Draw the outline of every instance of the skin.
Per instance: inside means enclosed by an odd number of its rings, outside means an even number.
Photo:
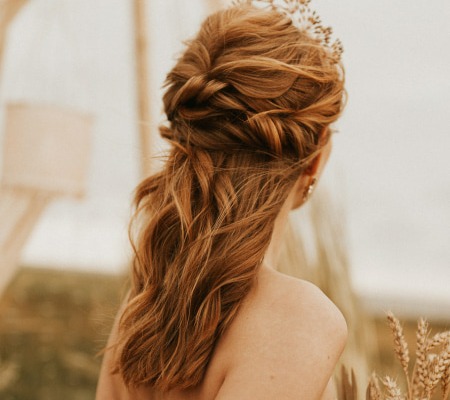
[[[289,211],[302,205],[305,201],[305,191],[314,179],[319,179],[331,151],[331,142],[329,139],[310,166],[298,180],[291,191],[277,218],[269,247],[257,277],[256,283],[244,301],[233,323],[217,343],[203,381],[198,387],[188,390],[160,393],[149,387],[127,390],[119,376],[109,373],[112,356],[111,351],[107,351],[104,358],[97,391],[96,400],[122,400],[126,399],[169,400],[259,400],[288,399],[332,400],[336,398],[334,387],[331,380],[333,370],[344,348],[347,335],[347,327],[343,316],[333,303],[315,286],[308,282],[286,276],[276,271],[272,266],[276,265],[279,255],[280,245],[288,220]],[[114,342],[117,327],[116,323],[109,341]]]
[[[237,333],[228,333],[232,337],[228,346],[236,349],[236,355],[216,398],[217,400],[246,399],[336,399],[335,389],[331,379],[332,372],[344,348],[347,335],[347,327],[343,316],[333,303],[316,287],[310,283],[280,274],[273,268],[279,258],[280,244],[287,226],[289,211],[299,207],[306,201],[305,192],[314,179],[319,179],[331,152],[331,141],[330,139],[304,174],[300,177],[288,197],[277,218],[271,242],[258,275],[257,283],[238,316],[234,329]],[[242,332],[250,332],[249,337],[242,337]]]

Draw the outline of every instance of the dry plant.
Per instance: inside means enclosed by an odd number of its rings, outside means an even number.
[[[399,321],[390,311],[387,317],[394,341],[394,352],[402,368],[404,377],[404,387],[398,384],[396,380],[389,376],[380,379],[376,374],[372,374],[366,393],[366,400],[430,400],[439,387],[442,397],[434,397],[440,400],[448,400],[450,393],[450,331],[439,333],[432,336],[428,323],[424,318],[419,319],[416,337],[416,355],[415,364],[411,364],[409,349],[403,333],[402,327]],[[347,372],[344,367],[341,376],[341,387],[340,400],[357,400],[357,391],[354,379],[350,380]]]
[[[348,339],[346,348],[341,358],[341,365],[353,365],[359,387],[363,387],[371,370],[368,364],[368,360],[378,360],[378,346],[373,321],[368,317],[362,308],[359,300],[353,289],[350,272],[350,263],[346,238],[345,212],[342,208],[342,203],[320,188],[309,203],[291,215],[291,223],[285,237],[283,250],[278,268],[283,273],[312,282],[322,289],[344,314],[348,327]],[[339,365],[336,370],[339,371]]]
[[[9,361],[5,361],[0,359],[0,393],[5,390],[14,383],[18,376],[18,366],[14,363]]]

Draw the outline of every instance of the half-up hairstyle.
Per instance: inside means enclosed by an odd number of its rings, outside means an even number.
[[[198,35],[188,43],[184,52],[168,75],[165,84],[164,107],[168,122],[160,128],[161,135],[170,142],[171,147],[162,170],[146,179],[137,187],[135,198],[136,213],[130,226],[134,255],[131,294],[120,322],[116,368],[129,386],[150,385],[163,391],[176,388],[183,389],[195,386],[201,382],[216,342],[233,320],[242,301],[251,288],[271,238],[275,219],[294,184],[323,144],[319,138],[326,127],[337,119],[341,111],[344,91],[342,68],[318,42],[292,25],[291,19],[274,11],[263,10],[248,6],[235,6],[211,15],[202,25]]]

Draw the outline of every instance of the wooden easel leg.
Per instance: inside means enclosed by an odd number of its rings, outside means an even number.
[[[51,195],[47,193],[34,190],[7,188],[0,189],[0,221],[2,221],[0,228],[0,296],[17,271],[19,265],[21,252],[25,244],[42,213],[51,199]]]

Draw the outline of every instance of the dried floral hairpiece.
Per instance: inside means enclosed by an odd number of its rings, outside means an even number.
[[[343,47],[341,42],[338,38],[331,44],[332,27],[323,26],[321,20],[316,11],[312,11],[310,7],[311,0],[234,0],[232,5],[250,5],[261,8],[269,8],[289,17],[292,21],[293,25],[297,27],[300,31],[304,31],[310,36],[318,41],[322,45],[330,50],[331,57],[334,62],[339,62],[343,51]]]

